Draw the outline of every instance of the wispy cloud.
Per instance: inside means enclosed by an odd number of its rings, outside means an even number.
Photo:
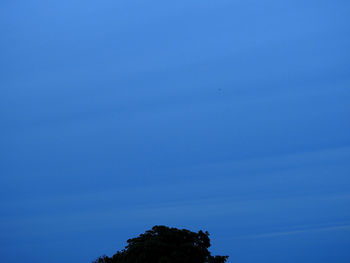
[[[342,230],[349,231],[350,229],[350,224],[345,224],[343,225],[338,225],[321,227],[304,229],[293,230],[289,231],[285,231],[269,232],[260,234],[246,235],[236,237],[236,238],[249,239],[265,238],[274,237],[284,236],[301,234],[306,233],[316,232],[333,231],[338,231]]]

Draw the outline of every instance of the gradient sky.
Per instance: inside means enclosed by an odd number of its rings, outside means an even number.
[[[287,0],[145,1],[86,0],[82,1],[2,0],[0,4],[0,135],[0,262],[13,263],[88,263],[102,254],[110,255],[123,248],[127,239],[134,237],[157,224],[189,229],[195,231],[202,229],[211,232],[213,254],[230,255],[229,263],[330,263],[349,263],[350,257],[350,0]]]

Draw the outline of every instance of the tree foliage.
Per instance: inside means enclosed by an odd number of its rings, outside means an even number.
[[[226,262],[228,256],[212,256],[208,249],[210,245],[209,233],[201,231],[197,233],[184,229],[171,228],[164,226],[155,226],[150,230],[149,230],[135,238],[127,240],[128,245],[123,250],[119,251],[111,257],[103,256],[95,260],[93,263],[222,263]]]

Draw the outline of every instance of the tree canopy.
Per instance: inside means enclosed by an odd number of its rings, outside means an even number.
[[[149,230],[135,238],[127,240],[128,245],[123,250],[119,251],[111,257],[105,256],[101,256],[92,263],[222,263],[226,262],[228,256],[212,256],[208,249],[210,245],[209,233],[200,230],[198,233],[184,229],[170,228],[166,226],[155,226],[150,230]]]

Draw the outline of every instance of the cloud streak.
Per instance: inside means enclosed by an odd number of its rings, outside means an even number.
[[[317,232],[334,231],[339,231],[343,230],[346,231],[350,231],[350,224],[345,224],[343,225],[339,225],[324,227],[315,228],[303,229],[289,231],[271,232],[264,233],[260,234],[248,235],[239,236],[234,238],[245,239],[252,239],[265,238],[276,237],[294,235],[302,234],[307,233]]]

